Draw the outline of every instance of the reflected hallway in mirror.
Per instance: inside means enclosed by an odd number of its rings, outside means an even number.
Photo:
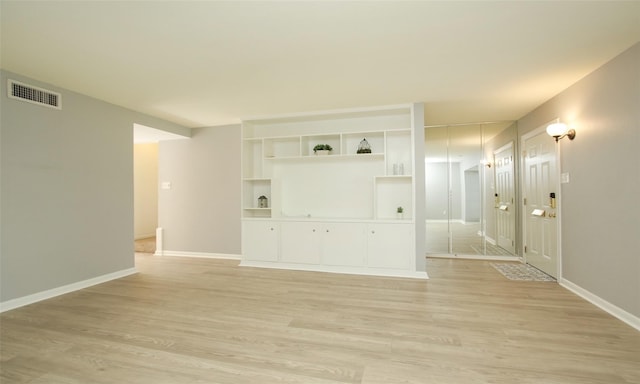
[[[509,258],[517,256],[516,222],[517,218],[517,186],[515,149],[517,134],[515,121],[429,126],[425,126],[425,184],[426,206],[426,256],[456,256]]]

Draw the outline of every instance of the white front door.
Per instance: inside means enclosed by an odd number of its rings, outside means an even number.
[[[556,147],[555,141],[542,130],[540,133],[524,138],[522,147],[523,151],[523,198],[524,208],[522,213],[523,225],[524,255],[526,262],[552,276],[557,278],[558,272],[558,265],[557,232],[558,224],[556,215],[559,192]]]
[[[497,231],[497,237],[496,241],[497,245],[515,255],[515,220],[514,205],[515,201],[514,184],[514,162],[513,143],[509,144],[499,149],[494,152],[495,186],[495,206]]]

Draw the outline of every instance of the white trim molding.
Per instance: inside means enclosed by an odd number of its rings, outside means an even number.
[[[237,254],[207,253],[203,252],[173,251],[167,250],[159,250],[161,251],[156,251],[155,256],[162,256],[185,257],[202,258],[219,259],[241,260],[241,255]]]
[[[490,261],[511,261],[524,262],[523,258],[519,256],[511,256],[489,255],[474,255],[442,254],[429,254],[425,256],[428,258],[455,259],[483,260]]]
[[[581,287],[565,279],[562,279],[558,281],[561,286],[565,288],[608,313],[629,325],[639,331],[640,331],[640,318],[635,316],[632,314],[603,299]]]
[[[156,229],[156,250],[155,255],[158,256],[162,256],[163,252],[163,228],[159,227],[157,228]]]
[[[81,281],[29,295],[18,298],[5,301],[0,303],[0,313],[24,306],[48,299],[103,283],[138,273],[136,268],[130,268]]]
[[[429,279],[426,271],[414,271],[399,269],[395,270],[386,268],[356,267],[346,267],[338,266],[302,264],[292,263],[269,262],[246,260],[241,260],[240,267],[249,267],[304,271],[312,272],[329,273],[372,276],[395,277],[419,279]]]

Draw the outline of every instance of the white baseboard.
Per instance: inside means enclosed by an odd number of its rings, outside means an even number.
[[[200,252],[176,251],[163,250],[161,251],[156,251],[155,256],[162,256],[185,257],[202,258],[221,259],[241,260],[241,255],[235,254],[210,253]]]
[[[523,258],[516,256],[510,256],[488,255],[464,255],[442,254],[429,254],[425,256],[428,258],[459,259],[483,260],[490,261],[517,261],[522,262]]]
[[[128,276],[137,273],[136,267],[127,269],[107,274],[93,278],[70,284],[44,291],[18,298],[5,301],[0,303],[0,313],[51,298],[106,282]]]
[[[640,318],[628,312],[605,300],[581,287],[565,279],[558,280],[560,285],[598,307],[608,313],[629,325],[639,331],[640,331]]]
[[[413,271],[398,269],[371,268],[365,267],[345,267],[321,265],[311,265],[305,264],[265,262],[261,261],[241,260],[240,267],[252,267],[291,270],[330,273],[373,276],[394,277],[421,279],[429,279],[426,271]]]

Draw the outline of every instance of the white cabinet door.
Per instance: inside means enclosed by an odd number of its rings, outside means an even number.
[[[324,265],[341,266],[364,266],[364,262],[366,251],[366,238],[365,234],[366,228],[366,224],[352,223],[322,223],[322,228],[321,232],[322,238],[322,262]]]
[[[279,228],[279,224],[271,221],[243,221],[242,228],[242,249],[243,255],[246,260],[261,261],[278,261]]]
[[[413,256],[414,243],[413,236],[413,228],[412,224],[388,224],[369,224],[367,230],[367,266],[373,268],[410,269]]]
[[[319,264],[321,252],[320,245],[321,236],[320,227],[320,223],[314,222],[283,222],[281,225],[282,236],[281,249],[281,261],[288,263]]]

